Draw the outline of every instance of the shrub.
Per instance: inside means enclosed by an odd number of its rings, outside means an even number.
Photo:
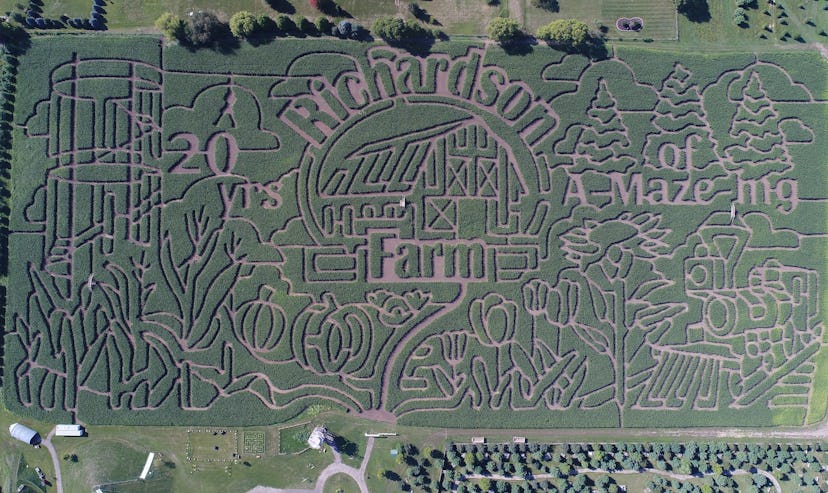
[[[739,8],[747,8],[752,4],[754,0],[736,0],[736,6]]]
[[[161,15],[155,22],[155,27],[159,29],[168,40],[175,40],[182,41],[188,39],[188,33],[187,24],[179,17],[169,12],[168,12]],[[77,21],[81,21],[81,19],[77,19]]]
[[[522,36],[522,32],[517,21],[515,19],[498,17],[491,20],[488,25],[487,30],[488,37],[501,45],[510,43]]]
[[[538,37],[550,43],[573,48],[580,48],[584,46],[589,38],[589,31],[588,26],[584,23],[575,19],[559,19],[539,28],[537,32]]]

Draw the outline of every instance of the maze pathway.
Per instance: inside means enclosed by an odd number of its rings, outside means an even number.
[[[32,78],[43,98],[17,104],[15,148],[21,154],[12,211],[9,317],[5,356],[7,393],[11,408],[45,418],[127,423],[208,422],[267,423],[295,415],[309,404],[323,403],[376,419],[418,424],[511,426],[802,425],[814,405],[814,386],[828,369],[821,367],[826,237],[825,101],[781,61],[722,56],[713,63],[693,55],[646,70],[646,55],[632,51],[598,62],[542,49],[521,71],[506,56],[478,47],[420,58],[392,48],[348,43],[317,51],[288,42],[270,74],[230,68],[182,70],[159,59],[95,57],[92,45],[49,58],[49,80],[39,80],[23,61],[20,80]],[[49,47],[38,41],[28,57],[38,57]]]

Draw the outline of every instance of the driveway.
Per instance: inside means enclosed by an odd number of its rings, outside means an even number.
[[[52,429],[45,439],[41,443],[50,453],[53,462],[55,478],[54,479],[54,483],[57,493],[63,493],[62,484],[60,465],[57,454],[51,442],[52,437],[53,437],[56,430]]]
[[[334,462],[322,470],[313,489],[281,489],[262,486],[257,486],[246,493],[322,493],[324,488],[325,482],[334,475],[340,473],[348,475],[358,484],[361,493],[369,493],[365,480],[365,472],[374,444],[374,437],[368,437],[365,453],[359,469],[343,464],[341,460],[341,456],[338,452],[334,451]]]

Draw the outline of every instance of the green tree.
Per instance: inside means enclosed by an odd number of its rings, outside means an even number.
[[[239,11],[230,18],[229,23],[229,27],[232,34],[236,37],[241,38],[245,38],[255,34],[262,29],[264,22],[263,16],[258,16],[248,11]]]
[[[187,24],[181,18],[169,12],[166,12],[159,17],[155,22],[155,27],[160,30],[167,40],[175,40],[182,41],[188,39]]]
[[[518,23],[515,19],[498,17],[491,20],[488,25],[487,30],[488,37],[501,45],[509,44],[520,38],[523,34]]]
[[[487,478],[484,478],[480,480],[479,485],[481,489],[483,492],[487,492],[491,489],[492,483],[491,484],[491,479]]]
[[[398,42],[406,37],[406,25],[403,19],[396,17],[380,17],[374,21],[371,29],[374,34],[389,42]]]
[[[7,21],[0,21],[0,41],[4,42],[11,41],[27,36],[27,35],[24,29]]]
[[[277,30],[283,34],[287,34],[292,32],[296,30],[296,25],[292,19],[288,15],[280,14],[276,16],[275,22],[275,26]]]
[[[201,11],[196,13],[191,17],[190,34],[190,42],[195,46],[206,46],[213,43],[225,33],[227,28],[226,24],[222,23],[214,13]]]
[[[705,22],[710,20],[710,14],[707,0],[674,0],[677,8],[678,12],[686,16],[690,20],[694,22]]]
[[[584,47],[589,38],[589,29],[587,24],[576,19],[558,19],[545,26],[540,27],[537,32],[537,37],[552,44],[577,49]]]
[[[323,35],[330,35],[331,31],[334,26],[332,21],[326,17],[318,17],[315,22],[316,28],[319,33]]]
[[[737,7],[734,11],[732,16],[732,20],[735,25],[742,27],[747,27],[747,17],[745,11],[742,7]]]

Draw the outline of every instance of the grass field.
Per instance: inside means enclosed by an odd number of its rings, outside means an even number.
[[[590,426],[800,425],[817,419],[825,396],[812,385],[824,373],[822,305],[826,232],[825,200],[826,66],[816,52],[697,55],[622,47],[609,59],[595,62],[539,46],[517,58],[495,48],[450,43],[423,60],[400,50],[349,42],[284,40],[255,48],[243,43],[233,54],[160,47],[154,37],[36,39],[21,63],[20,82],[27,90],[16,100],[11,229],[9,320],[5,358],[11,408],[55,420],[79,418],[100,424],[262,424],[292,418],[313,402],[359,414],[420,425],[534,427]],[[277,450],[295,452],[305,441],[282,431]]]
[[[326,482],[323,492],[326,493],[359,493],[359,488],[355,481],[345,474],[336,474],[330,478],[330,480]]]

